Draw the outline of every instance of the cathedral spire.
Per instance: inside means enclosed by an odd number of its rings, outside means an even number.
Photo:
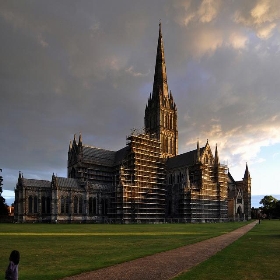
[[[159,35],[158,39],[157,52],[155,69],[154,78],[153,91],[153,95],[155,95],[160,96],[158,95],[163,94],[163,96],[168,97],[168,88],[167,79],[166,68],[164,52],[164,48],[162,35],[161,28],[161,21],[159,24]]]
[[[163,43],[161,27],[161,23],[159,23],[159,30],[156,61],[155,68],[153,88],[152,95],[150,95],[145,111],[145,116],[144,121],[146,133],[147,132],[152,135],[155,135],[160,142],[161,154],[163,158],[171,157],[177,155],[178,151],[178,142],[177,119],[177,110],[176,105],[173,99],[172,92],[168,93],[168,88]]]

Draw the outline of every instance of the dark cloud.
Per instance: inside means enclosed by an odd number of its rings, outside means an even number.
[[[279,96],[279,20],[280,16],[279,1],[266,0],[247,1],[117,1],[2,1],[0,5],[0,30],[1,34],[0,57],[0,71],[1,101],[0,105],[1,153],[0,167],[4,169],[5,189],[15,188],[17,174],[20,169],[26,177],[33,178],[49,179],[53,172],[65,177],[68,146],[74,134],[82,133],[83,143],[116,151],[125,145],[125,137],[130,133],[130,129],[143,127],[145,105],[152,89],[159,21],[161,18],[165,50],[169,86],[177,103],[179,118],[179,149],[181,153],[195,148],[197,139],[204,145],[208,138],[212,146],[218,143],[221,158],[230,162],[231,168],[244,172],[245,160],[252,164],[257,160],[261,148],[280,142]]]

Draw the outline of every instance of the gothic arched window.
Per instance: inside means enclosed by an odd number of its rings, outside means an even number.
[[[45,202],[46,204],[46,199],[43,195],[42,200],[41,206],[42,210],[42,213],[45,214],[46,212],[46,207]]]
[[[83,211],[83,201],[82,197],[79,197],[79,213],[81,214]]]
[[[47,210],[47,213],[51,213],[51,208],[50,197],[47,197],[46,201],[47,203],[47,208],[46,206]]]
[[[93,214],[97,214],[97,200],[95,196],[93,199]]]
[[[70,213],[69,208],[70,199],[71,198],[67,197],[65,199],[65,213],[69,214]]]
[[[38,200],[37,196],[34,196],[34,213],[38,213]]]
[[[74,200],[74,214],[77,214],[78,212],[78,199],[75,195]]]
[[[89,214],[93,214],[93,199],[91,196],[89,199]]]
[[[31,213],[33,212],[33,198],[34,197],[30,196],[28,198],[28,212]]]
[[[101,203],[102,201],[102,215],[106,215],[107,213],[108,204],[107,200],[103,199],[102,199]]]
[[[61,212],[62,214],[65,213],[65,200],[63,196],[61,198]]]
[[[90,197],[89,200],[89,214],[94,215],[96,214],[96,198]]]

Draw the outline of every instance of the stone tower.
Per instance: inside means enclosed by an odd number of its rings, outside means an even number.
[[[146,132],[150,134],[155,134],[157,138],[161,143],[161,154],[164,158],[176,156],[178,153],[178,141],[177,118],[177,109],[171,92],[172,91],[168,92],[168,87],[165,61],[163,40],[162,36],[161,27],[161,22],[159,25],[159,35],[158,40],[156,61],[153,87],[153,91],[148,100],[145,111],[145,120],[144,118]]]

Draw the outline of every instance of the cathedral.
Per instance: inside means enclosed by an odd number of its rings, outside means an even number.
[[[122,223],[207,222],[221,222],[251,219],[251,179],[247,164],[246,165],[243,180],[235,181],[229,171],[227,166],[220,163],[217,144],[213,153],[207,139],[206,145],[201,147],[199,141],[193,151],[178,155],[177,108],[171,92],[168,88],[162,33],[160,23],[153,87],[145,109],[144,124],[144,129],[140,131],[134,130],[126,139],[126,146],[118,151],[111,151],[83,144],[81,133],[70,142],[68,153],[67,178],[58,177],[53,174],[50,181],[24,178],[20,172],[15,190],[15,222],[88,223]]]

